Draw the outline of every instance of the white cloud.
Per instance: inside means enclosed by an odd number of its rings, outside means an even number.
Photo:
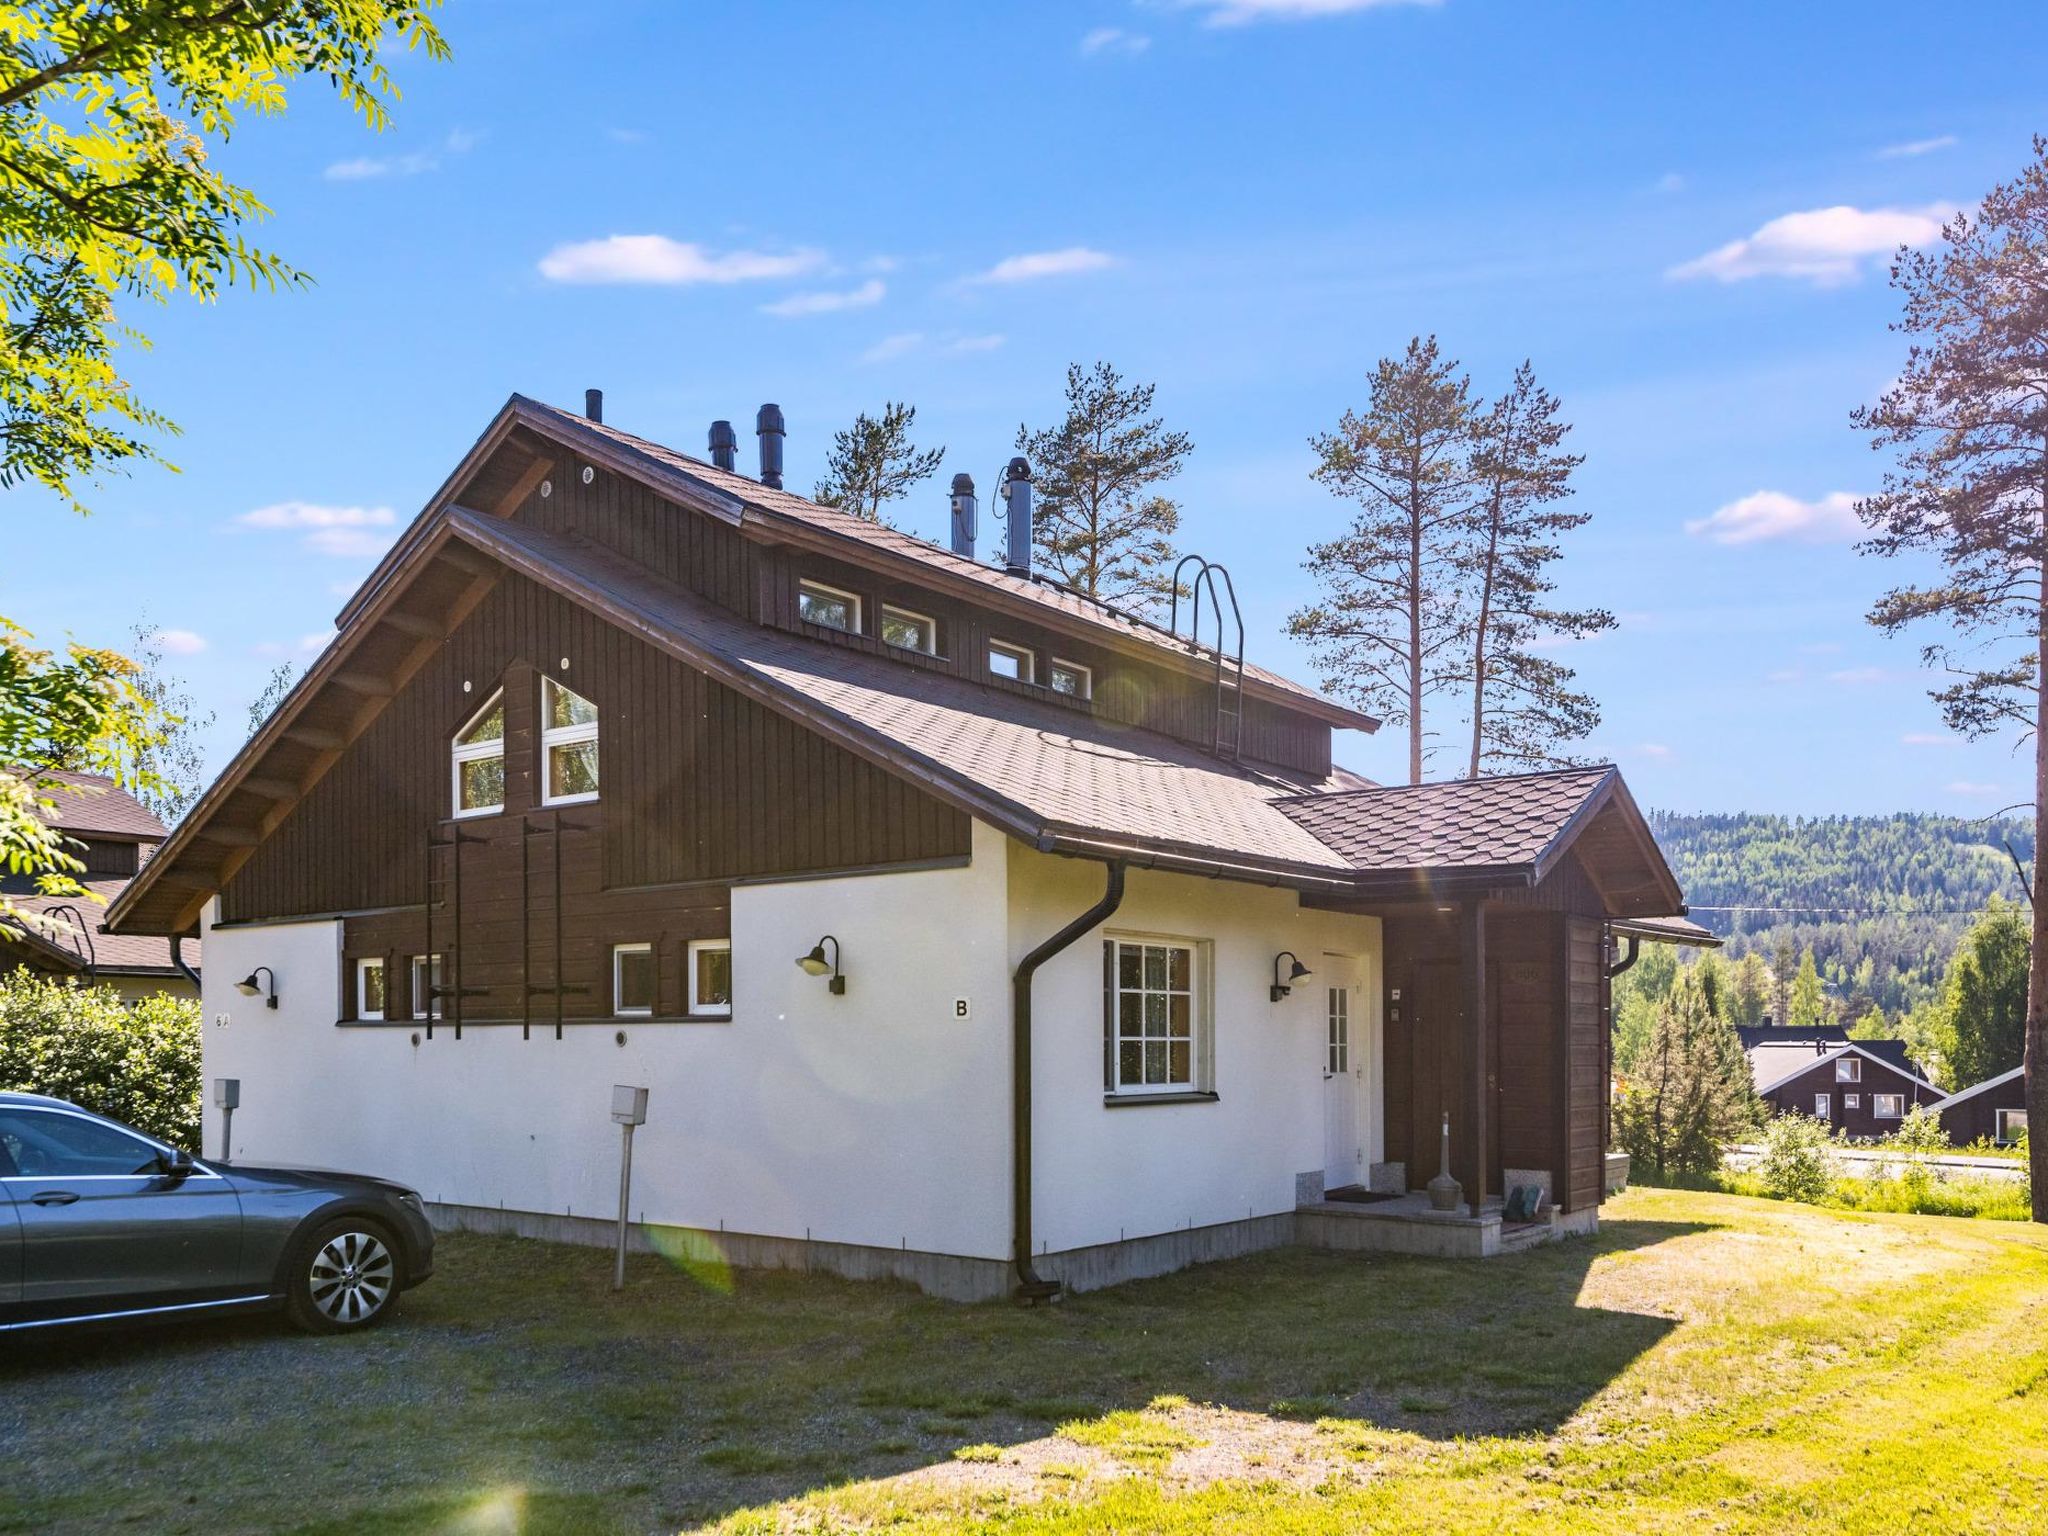
[[[1793,685],[1805,681],[1805,672],[1800,668],[1776,669],[1766,675],[1766,681],[1776,685]]]
[[[1079,45],[1079,51],[1083,57],[1093,57],[1104,54],[1137,55],[1149,48],[1151,40],[1148,35],[1132,33],[1117,27],[1097,27],[1084,35]]]
[[[358,157],[329,164],[322,173],[325,179],[336,181],[357,181],[420,175],[439,169],[445,157],[465,154],[481,142],[482,134],[456,128],[448,134],[438,150],[426,150],[385,157]]]
[[[1213,27],[1239,26],[1267,20],[1306,20],[1347,14],[1402,5],[1435,6],[1441,0],[1177,0],[1181,8],[1198,9],[1204,13],[1203,25]]]
[[[1008,284],[1100,270],[1116,265],[1118,259],[1106,253],[1083,245],[1050,251],[1022,254],[1004,258],[987,271],[967,280],[977,284]]]
[[[1665,744],[1654,742],[1645,742],[1637,745],[1635,751],[1641,756],[1653,759],[1668,759],[1674,755],[1672,748]]]
[[[879,279],[871,279],[854,289],[842,291],[823,291],[799,293],[762,306],[762,313],[785,318],[803,317],[871,306],[880,302],[886,293],[886,285]]]
[[[159,629],[153,637],[166,654],[187,656],[197,654],[207,648],[208,642],[201,636],[190,629]]]
[[[879,363],[903,356],[920,348],[926,339],[922,332],[905,332],[887,336],[861,353],[861,361],[868,363]]]
[[[957,337],[944,343],[940,350],[948,355],[962,355],[992,351],[1003,346],[1007,338],[1001,334],[983,334]]]
[[[1877,152],[1877,157],[1881,159],[1912,158],[1954,147],[1959,141],[1955,135],[1943,135],[1886,146]]]
[[[1709,278],[1725,283],[1766,276],[1799,278],[1827,288],[1856,281],[1874,260],[1888,257],[1901,246],[1926,246],[1938,238],[1943,220],[1953,211],[1945,204],[1915,208],[1884,208],[1864,210],[1844,205],[1787,214],[1771,220],[1750,235],[1667,270],[1670,280]]]
[[[338,558],[372,557],[381,554],[394,537],[395,514],[390,507],[336,506],[289,501],[256,508],[233,519],[238,526],[269,531],[298,531],[304,547],[323,556]]]
[[[1809,543],[1846,541],[1859,536],[1862,527],[1854,512],[1856,496],[1845,492],[1834,492],[1809,502],[1779,491],[1761,490],[1720,507],[1706,517],[1685,522],[1686,532],[1727,546],[1790,537]]]
[[[1900,737],[1900,743],[1910,746],[1942,746],[1956,743],[1960,739],[1946,732],[1907,732]]]
[[[297,655],[310,656],[324,649],[337,633],[331,629],[304,635],[292,643],[267,641],[257,643],[252,649],[255,654],[274,657]]]
[[[676,241],[662,235],[614,235],[599,239],[558,245],[539,261],[539,272],[550,281],[575,284],[638,284],[671,285],[722,284],[795,277],[818,268],[825,260],[821,252],[804,249],[783,253],[740,251],[714,253],[695,243]]]
[[[316,553],[333,558],[372,558],[381,555],[392,542],[392,533],[370,529],[340,527],[314,529],[307,533],[302,542],[306,548]]]

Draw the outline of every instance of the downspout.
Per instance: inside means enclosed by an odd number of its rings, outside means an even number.
[[[172,964],[191,984],[197,993],[202,990],[200,973],[187,963],[182,954],[183,935],[171,935],[169,941],[169,951]]]
[[[1113,915],[1121,905],[1125,886],[1125,864],[1119,860],[1108,862],[1105,893],[1098,902],[1027,954],[1019,963],[1013,975],[1013,1108],[1013,1257],[1017,1278],[1016,1299],[1028,1303],[1053,1300],[1060,1293],[1060,1282],[1042,1279],[1033,1268],[1032,1173],[1032,990],[1034,974],[1041,965]]]
[[[1605,975],[1611,980],[1620,976],[1636,964],[1640,955],[1640,935],[1631,934],[1626,936],[1626,955],[1605,967]]]

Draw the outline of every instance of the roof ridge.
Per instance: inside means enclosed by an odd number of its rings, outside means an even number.
[[[1617,763],[1602,763],[1570,766],[1512,774],[1482,775],[1477,778],[1452,778],[1404,784],[1375,784],[1355,789],[1281,797],[1285,800],[1311,799],[1324,802],[1373,794],[1453,788],[1467,786],[1492,785],[1581,774],[1605,775],[1620,772]]]

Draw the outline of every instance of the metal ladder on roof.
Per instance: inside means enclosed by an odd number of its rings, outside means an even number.
[[[1192,553],[1179,560],[1172,579],[1169,631],[1178,640],[1178,612],[1183,588],[1181,575],[1191,563],[1198,568],[1187,586],[1191,599],[1191,626],[1185,641],[1190,652],[1198,656],[1205,650],[1201,637],[1203,596],[1205,589],[1216,618],[1216,644],[1207,648],[1213,663],[1215,702],[1212,729],[1212,749],[1216,755],[1235,761],[1241,758],[1243,731],[1244,628],[1232,578],[1226,568]],[[1236,631],[1234,652],[1226,651],[1227,623]],[[1215,583],[1220,575],[1223,584],[1220,594]]]

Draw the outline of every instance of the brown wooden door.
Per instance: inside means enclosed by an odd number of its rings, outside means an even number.
[[[1454,1156],[1456,1151],[1456,1129],[1463,1100],[1459,1094],[1464,1056],[1458,967],[1455,961],[1420,961],[1411,971],[1413,995],[1407,1010],[1410,1072],[1409,1144],[1405,1152],[1411,1188],[1422,1188],[1439,1170],[1441,1118],[1447,1109],[1454,1118]]]

